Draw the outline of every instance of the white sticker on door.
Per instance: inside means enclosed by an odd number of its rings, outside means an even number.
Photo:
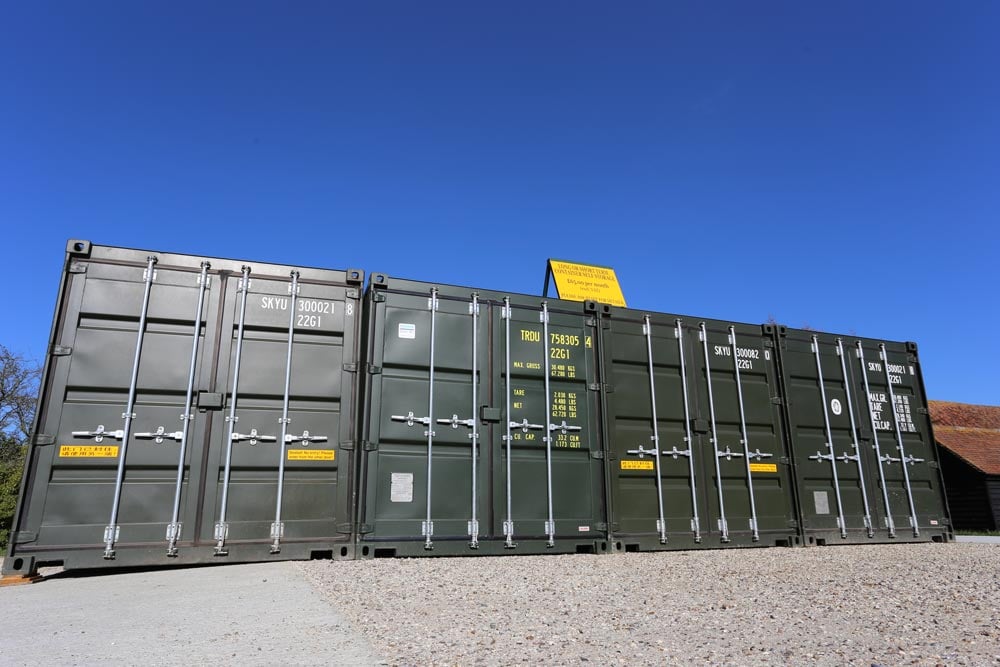
[[[832,412],[836,415],[842,415],[842,405],[839,399],[835,398],[831,400],[831,408]]]
[[[816,515],[827,515],[830,513],[829,500],[828,495],[826,491],[813,491],[815,511]]]
[[[412,473],[391,473],[390,502],[412,502],[413,498],[413,479],[414,477]]]
[[[415,339],[415,332],[416,328],[414,324],[410,323],[399,323],[398,328],[398,338],[403,339]]]

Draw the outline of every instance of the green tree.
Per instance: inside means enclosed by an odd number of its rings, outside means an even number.
[[[0,345],[0,555],[6,551],[26,455],[28,438],[32,424],[40,369],[38,365]]]

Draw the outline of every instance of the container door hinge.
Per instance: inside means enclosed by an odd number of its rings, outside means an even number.
[[[787,526],[791,528],[798,528],[799,524],[797,520],[791,519],[787,521]]]
[[[362,523],[358,525],[357,532],[360,534],[365,534],[373,532],[374,528],[371,524]]]
[[[935,461],[928,461],[927,463],[928,467],[932,468],[933,469],[937,469],[939,468],[939,464]]]
[[[589,390],[594,391],[602,391],[605,393],[614,393],[614,385],[605,383],[606,384],[596,383],[592,383],[588,385]]]
[[[787,457],[779,457],[779,462],[784,465],[789,465],[791,460]]]
[[[917,408],[917,412],[922,415],[927,415],[929,414],[929,410],[927,408],[921,407]]]
[[[354,289],[348,289],[345,294],[346,298],[355,299],[359,297],[358,291]]]
[[[77,262],[73,262],[70,266],[67,273],[76,274],[83,274],[87,272],[87,265],[83,263]]]
[[[54,345],[50,351],[50,356],[67,356],[72,354],[72,347],[68,346]]]
[[[369,452],[373,451],[377,451],[378,447],[378,443],[375,443],[366,441],[362,444],[364,451]]]
[[[600,531],[607,531],[609,525],[605,522],[597,522],[594,526],[595,530]]]
[[[346,441],[339,443],[339,449],[343,451],[351,451],[355,449],[356,445],[355,441]]]
[[[343,363],[343,370],[346,372],[350,372],[352,373],[357,371],[357,363]]]
[[[51,435],[47,434],[36,434],[32,439],[33,444],[38,445],[51,445],[55,444],[55,437]]]
[[[353,533],[354,524],[350,523],[339,523],[336,529],[338,533],[349,534]]]
[[[381,303],[386,301],[386,296],[384,292],[376,291],[371,291],[372,298],[372,302],[377,303]]]
[[[593,459],[597,459],[602,460],[606,457],[603,450],[595,450],[597,451],[592,451],[591,456]]]
[[[783,398],[782,397],[778,397],[777,396],[771,398],[771,403],[775,405],[784,405],[785,403]]]
[[[367,364],[367,370],[368,374],[372,375],[376,375],[381,373],[383,367],[373,364]]]
[[[37,532],[29,531],[19,531],[16,535],[14,541],[17,544],[24,544],[33,542],[37,540],[38,536]]]
[[[764,347],[773,348],[774,344],[772,340],[770,339],[765,338],[762,342]]]

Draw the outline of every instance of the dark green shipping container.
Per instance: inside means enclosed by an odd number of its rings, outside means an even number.
[[[875,541],[949,541],[952,536],[936,444],[933,437],[916,345],[782,328],[775,329],[775,340],[778,345],[803,538],[807,544],[861,543]]]
[[[367,353],[357,547],[359,556],[593,552],[607,549],[597,348],[597,305],[401,280],[373,273],[365,302]]]
[[[361,272],[300,268],[98,246],[84,241],[69,242],[31,444],[5,572],[30,572],[41,563],[60,563],[69,568],[352,556],[353,460]]]

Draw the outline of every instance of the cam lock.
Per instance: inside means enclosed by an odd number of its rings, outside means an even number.
[[[124,430],[106,431],[104,425],[99,425],[95,431],[73,431],[72,436],[76,438],[93,438],[95,442],[100,443],[106,437],[119,440],[124,438]]]
[[[155,443],[160,444],[166,439],[171,439],[179,442],[183,437],[183,431],[177,431],[169,433],[165,432],[165,428],[162,426],[158,426],[154,432],[140,433],[135,434],[135,438],[148,439],[153,439]]]
[[[235,432],[232,433],[231,438],[232,442],[239,442],[243,440],[248,440],[251,446],[256,446],[260,442],[274,442],[278,439],[274,436],[268,435],[260,435],[255,427],[251,429],[249,434],[242,434]]]

